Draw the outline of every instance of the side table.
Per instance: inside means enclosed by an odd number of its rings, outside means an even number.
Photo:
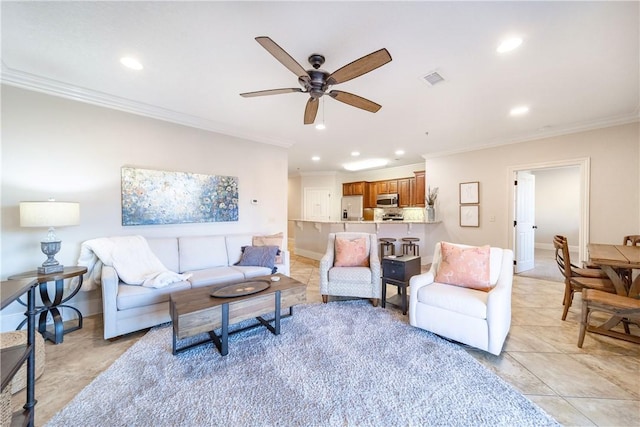
[[[56,344],[63,343],[63,334],[81,329],[83,318],[81,313],[77,308],[64,304],[76,295],[82,286],[83,280],[83,274],[87,272],[87,267],[74,267],[65,267],[63,271],[49,274],[40,274],[35,270],[15,275],[9,277],[10,280],[29,279],[35,279],[39,289],[39,292],[43,305],[35,307],[35,314],[39,314],[38,323],[38,331],[42,334],[44,338],[49,340]],[[75,311],[78,317],[78,324],[65,330],[62,317],[59,308],[66,308]],[[64,295],[64,280],[69,278],[78,277],[78,281],[76,285],[66,297]],[[47,318],[50,312],[53,320],[54,326],[53,332],[48,331],[46,326]],[[55,293],[52,298],[49,294],[47,283],[55,280]],[[17,329],[21,329],[26,322],[26,318],[18,327]],[[18,302],[25,306],[27,305],[18,298]]]
[[[409,285],[410,278],[415,275],[420,274],[421,270],[421,258],[418,256],[407,255],[397,256],[398,257],[388,256],[383,258],[382,263],[382,308],[386,308],[386,303],[388,303],[402,308],[403,315],[407,314],[408,305],[407,296],[407,289]],[[398,294],[386,301],[386,290],[387,284],[393,285],[398,287]]]

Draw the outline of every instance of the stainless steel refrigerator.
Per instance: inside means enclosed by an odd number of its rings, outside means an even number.
[[[363,219],[363,196],[348,196],[342,197],[341,202],[341,219],[344,221],[357,221]]]

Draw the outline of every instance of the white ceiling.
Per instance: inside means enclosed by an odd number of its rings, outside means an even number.
[[[289,172],[339,171],[354,150],[362,152],[360,158],[389,158],[391,167],[422,162],[425,156],[521,141],[639,120],[640,2],[139,2],[2,2],[2,82],[34,89],[289,148]],[[325,131],[303,124],[303,111],[309,95],[297,93],[242,99],[238,93],[277,88],[298,87],[297,78],[254,40],[255,36],[269,36],[306,69],[308,55],[318,52],[327,58],[322,68],[330,72],[384,46],[394,59],[388,64],[361,77],[332,87],[364,97],[383,105],[375,115],[324,96]],[[503,38],[514,35],[524,38],[521,48],[508,54],[496,54],[496,47]],[[136,73],[121,66],[118,58],[127,55],[137,56],[146,68]],[[431,88],[420,77],[436,69],[447,81]],[[508,116],[510,108],[524,104],[530,106],[530,114],[516,118]],[[404,149],[405,155],[394,156],[395,149]],[[322,120],[322,102],[316,120]],[[311,160],[313,155],[321,156],[319,163]]]

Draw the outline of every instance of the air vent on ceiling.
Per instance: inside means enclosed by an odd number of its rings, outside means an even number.
[[[444,78],[436,71],[433,71],[421,77],[422,80],[430,86],[433,86],[442,82],[444,82]]]

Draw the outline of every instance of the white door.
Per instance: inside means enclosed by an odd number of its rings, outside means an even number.
[[[305,188],[303,198],[303,215],[305,220],[318,221],[326,221],[330,220],[331,204],[331,191],[328,189],[317,188],[319,189],[309,188]]]
[[[515,244],[516,252],[515,257],[516,261],[515,272],[517,273],[533,269],[535,264],[535,176],[528,171],[517,171],[516,198],[516,204]]]

